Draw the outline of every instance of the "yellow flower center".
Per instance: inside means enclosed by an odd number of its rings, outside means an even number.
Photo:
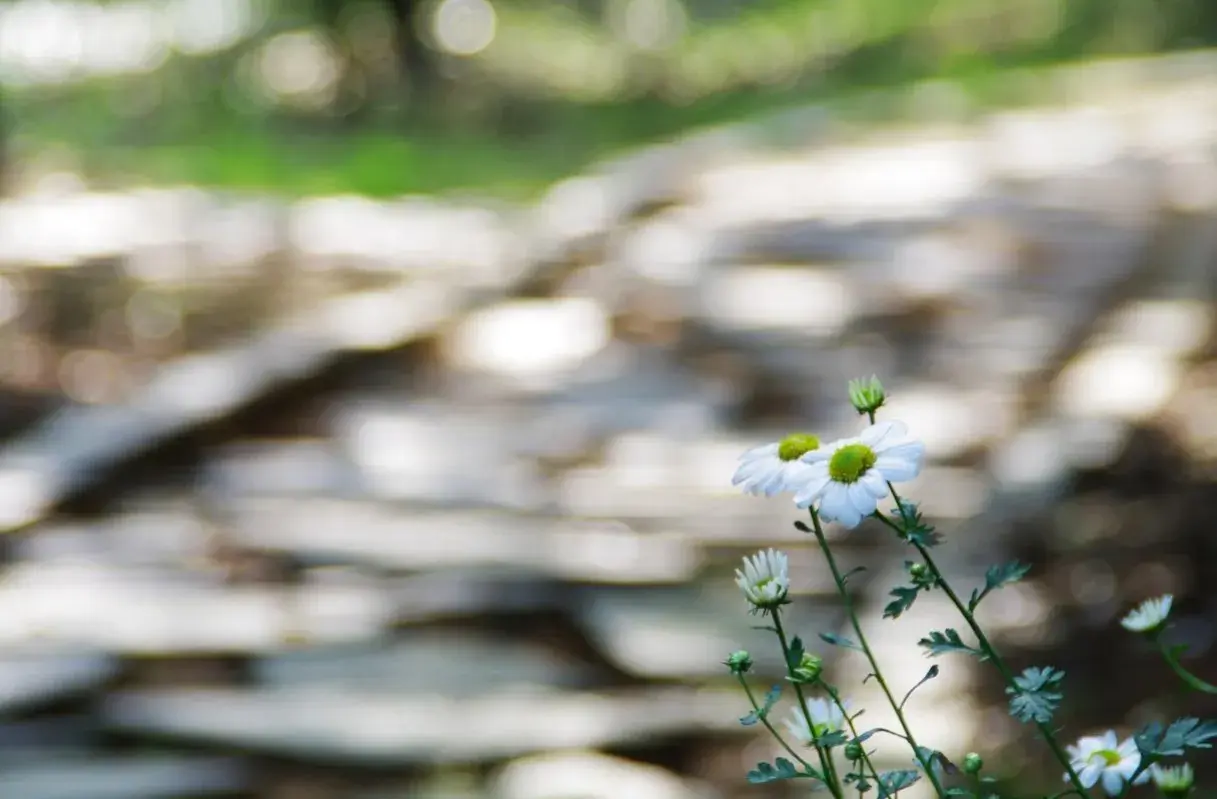
[[[779,444],[778,455],[781,460],[787,462],[796,460],[806,453],[818,449],[820,445],[819,439],[814,435],[802,433],[787,435]]]
[[[1122,759],[1118,751],[1109,749],[1101,749],[1095,751],[1091,758],[1100,758],[1106,767],[1111,767],[1119,764]]]
[[[835,452],[829,462],[829,475],[833,481],[846,484],[855,482],[875,464],[877,457],[873,451],[866,445],[859,443],[842,447]]]

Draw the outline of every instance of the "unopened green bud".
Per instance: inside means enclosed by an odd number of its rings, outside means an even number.
[[[970,752],[966,754],[963,763],[963,770],[970,775],[977,775],[983,768],[984,763],[982,756],[975,752]]]
[[[861,745],[855,742],[849,742],[844,746],[843,751],[846,758],[851,761],[857,761],[861,759],[863,755],[863,750]]]
[[[848,392],[851,403],[858,413],[867,415],[872,414],[884,404],[886,397],[883,387],[877,377],[872,375],[869,379],[858,379],[849,381]]]
[[[744,650],[738,650],[730,655],[723,663],[730,669],[732,674],[741,675],[750,671],[753,665],[753,661],[749,653]]]
[[[815,683],[819,678],[823,669],[823,662],[820,657],[811,653],[804,652],[797,667],[793,669],[791,677],[793,682],[804,683]]]
[[[927,568],[924,563],[916,562],[918,563],[912,563],[908,568],[910,575],[914,578],[920,578],[924,577],[927,571]]]

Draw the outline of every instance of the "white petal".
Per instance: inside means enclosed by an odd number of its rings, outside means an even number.
[[[858,436],[861,441],[877,452],[907,436],[907,426],[902,422],[894,420],[877,423],[868,427]]]
[[[1102,742],[1101,749],[1118,750],[1119,742],[1117,735],[1113,730],[1109,730],[1100,737]]]
[[[732,480],[732,485],[739,485],[743,483],[754,483],[762,479],[764,474],[770,469],[775,468],[772,462],[765,460],[754,460],[740,465],[737,469]]]
[[[865,485],[869,491],[873,494],[876,500],[882,499],[888,495],[888,488],[881,474],[875,469],[868,470],[859,480],[858,484]]]
[[[1122,775],[1116,770],[1109,769],[1102,772],[1102,784],[1105,791],[1112,797],[1118,796],[1123,790],[1125,781]]]
[[[1078,776],[1084,787],[1088,789],[1094,786],[1097,782],[1102,773],[1102,766],[1095,764],[1088,764],[1081,769]]]
[[[865,484],[859,482],[855,482],[849,486],[849,496],[851,504],[855,509],[859,516],[859,521],[864,517],[869,515],[876,510],[877,504],[877,499]]]
[[[915,441],[903,443],[877,454],[874,468],[878,469],[887,480],[894,482],[909,480],[915,477],[919,474],[924,457],[924,443]]]
[[[825,488],[820,498],[820,514],[825,520],[834,521],[850,517],[855,513],[849,500],[848,487],[842,484],[830,481]]]
[[[779,442],[774,442],[754,447],[744,452],[740,457],[740,461],[748,461],[755,460],[759,458],[776,457],[778,453],[780,446]]]
[[[794,499],[796,505],[801,508],[806,508],[821,496],[830,482],[827,465],[823,463],[809,466],[805,473],[799,477],[803,482],[802,486],[796,493]]]

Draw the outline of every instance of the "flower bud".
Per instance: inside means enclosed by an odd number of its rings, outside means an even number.
[[[983,768],[983,758],[977,752],[970,752],[966,754],[963,763],[963,770],[970,775],[977,775]]]
[[[851,761],[857,761],[861,759],[863,755],[863,749],[860,744],[851,741],[844,746],[843,751],[846,758]]]
[[[883,387],[877,377],[872,375],[869,379],[858,379],[849,381],[848,390],[850,401],[859,414],[867,415],[872,414],[884,404],[886,397]]]
[[[1194,785],[1194,774],[1190,764],[1184,763],[1177,766],[1164,767],[1157,764],[1151,765],[1150,770],[1153,781],[1161,794],[1169,799],[1179,799],[1188,795]]]
[[[924,563],[917,562],[910,565],[908,569],[910,574],[914,578],[920,578],[924,577],[927,571],[927,568]]]
[[[753,665],[752,659],[749,653],[745,650],[739,650],[730,654],[724,663],[734,675],[741,675],[750,671]]]
[[[811,653],[804,652],[799,663],[792,671],[791,677],[792,681],[799,683],[815,683],[819,678],[823,669],[823,662],[820,657]]]

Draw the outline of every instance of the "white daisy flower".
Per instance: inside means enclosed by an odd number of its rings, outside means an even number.
[[[812,729],[801,707],[796,705],[793,709],[790,718],[784,720],[785,726],[796,739],[809,746],[814,743],[815,738],[823,737],[827,733],[843,729],[845,725],[845,717],[840,707],[831,699],[816,697],[807,700],[807,708],[816,735],[812,736]],[[847,708],[850,702],[845,701]]]
[[[1073,768],[1077,773],[1084,787],[1088,789],[1101,782],[1104,789],[1111,797],[1119,796],[1140,764],[1141,756],[1132,737],[1120,742],[1115,732],[1110,730],[1100,736],[1083,736],[1076,745],[1067,746]],[[1142,784],[1150,779],[1150,773],[1146,770],[1136,778],[1135,783]]]
[[[1187,762],[1176,766],[1162,766],[1156,763],[1150,766],[1150,773],[1155,784],[1163,795],[1169,797],[1182,797],[1187,795],[1194,786],[1194,773],[1192,768]]]
[[[786,554],[769,548],[750,557],[744,557],[744,571],[736,570],[736,581],[748,600],[756,609],[771,610],[785,603],[789,589],[788,566],[788,559]]]
[[[1173,599],[1172,595],[1167,594],[1160,597],[1146,600],[1122,619],[1121,624],[1125,629],[1135,632],[1154,632],[1164,625],[1169,615]]]
[[[792,434],[779,441],[755,447],[745,452],[741,458],[731,484],[739,486],[748,494],[770,496],[781,493],[797,491],[805,485],[809,469],[800,459],[804,455],[819,448],[819,438],[809,434]]]
[[[919,474],[924,456],[924,444],[908,437],[906,424],[896,421],[887,421],[868,426],[858,437],[842,439],[807,453],[801,459],[812,471],[799,477],[804,486],[794,496],[797,507],[805,508],[819,500],[819,514],[827,521],[837,521],[852,528],[877,509],[878,500],[888,495],[887,482],[900,482],[912,479]]]

